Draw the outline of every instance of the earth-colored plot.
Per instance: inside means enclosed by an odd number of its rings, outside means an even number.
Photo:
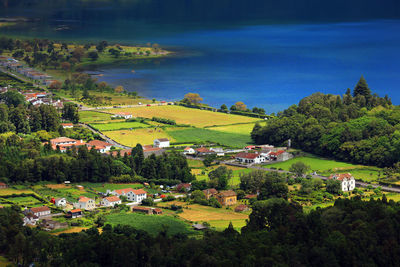
[[[111,131],[127,129],[143,128],[147,128],[151,126],[150,125],[139,122],[133,121],[135,122],[120,122],[100,123],[93,123],[89,125],[98,130],[102,132],[105,131]]]
[[[69,188],[70,186],[63,184],[47,184],[46,187],[53,189]]]
[[[131,108],[115,109],[109,111],[114,113],[123,112],[129,112],[133,114],[133,116],[146,118],[159,117],[174,120],[178,124],[184,124],[191,125],[197,127],[201,127],[219,125],[225,125],[239,123],[249,123],[254,122],[260,119],[236,115],[222,113],[203,110],[188,108],[174,105],[170,106],[167,106],[155,106],[147,107],[147,106]]]
[[[148,145],[153,144],[154,139],[163,138],[168,138],[171,142],[176,141],[161,129],[154,130],[153,128],[146,128],[144,129],[126,130],[112,131],[108,131],[103,134],[107,135],[110,138],[121,144],[128,146],[135,146],[138,144],[144,145]]]
[[[82,231],[85,230],[89,229],[89,227],[71,227],[73,228],[69,228],[63,231],[58,232],[54,233],[51,234],[53,235],[58,235],[66,233],[77,233]]]
[[[4,196],[16,194],[16,195],[21,194],[33,194],[35,193],[31,190],[29,189],[16,189],[10,188],[6,188],[4,189],[0,189],[0,196]]]
[[[80,118],[80,122],[87,123],[96,122],[107,121],[111,121],[111,116],[113,115],[109,114],[100,112],[92,111],[80,111],[79,114]]]
[[[250,134],[254,127],[255,123],[251,123],[247,124],[242,124],[230,125],[213,127],[209,127],[208,129],[217,131],[230,133],[245,134]],[[262,126],[266,123],[260,123],[261,127]]]

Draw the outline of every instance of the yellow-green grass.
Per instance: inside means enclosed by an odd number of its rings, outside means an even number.
[[[135,122],[118,122],[102,123],[94,124],[96,123],[90,124],[93,128],[94,128],[100,131],[112,131],[126,129],[146,128],[150,127],[150,125],[133,121]]]
[[[29,196],[22,197],[22,196],[20,197],[15,197],[7,198],[7,201],[10,201],[20,206],[27,206],[32,207],[43,206],[43,203],[41,202],[37,199],[33,197]]]
[[[139,103],[146,104],[153,103],[151,100],[143,98],[139,98],[122,94],[113,93],[107,92],[103,92],[89,91],[89,95],[93,95],[96,97],[111,97],[111,101],[110,104],[113,105],[138,105]]]
[[[189,167],[193,168],[194,167],[204,167],[204,165],[202,161],[200,160],[189,159],[187,160],[188,162]]]
[[[212,228],[213,226],[216,230],[221,231],[225,230],[227,228],[231,222],[235,230],[240,231],[242,227],[246,226],[246,220],[240,219],[236,220],[230,220],[232,221],[224,220],[214,220],[208,221],[208,222]]]
[[[220,165],[226,167],[231,170],[232,170],[232,176],[229,182],[229,186],[235,187],[239,185],[240,183],[240,174],[244,173],[248,173],[252,171],[252,169],[242,168],[238,167],[234,167],[226,165]],[[197,167],[199,168],[192,168],[192,174],[196,175],[196,180],[200,180],[198,181],[204,180],[208,181],[209,180],[208,173],[213,170],[220,166],[215,166],[212,168],[208,168],[208,169]],[[202,171],[205,171],[205,174],[202,174]]]
[[[121,144],[132,147],[137,145],[135,144],[148,145],[153,144],[153,140],[160,138],[168,138],[172,142],[176,141],[171,136],[162,129],[155,130],[152,128],[147,128],[143,129],[127,130],[112,131],[108,131],[103,134],[107,135],[110,138]]]
[[[4,256],[0,256],[0,267],[13,266],[11,261],[10,261],[6,258]]]
[[[10,188],[6,188],[4,189],[0,189],[0,196],[6,196],[16,194],[16,195],[23,194],[33,194],[34,192],[32,190],[28,189],[16,189]]]
[[[111,214],[106,216],[106,223],[113,225],[119,225],[117,224],[125,225],[129,225],[137,229],[146,231],[151,235],[155,236],[164,229],[167,229],[167,235],[174,235],[180,233],[184,233],[189,234],[194,232],[188,228],[190,226],[180,220],[170,216],[160,215],[149,215],[134,213],[119,213],[117,214]]]
[[[355,179],[361,179],[365,181],[372,181],[377,179],[380,169],[376,167],[360,165],[356,165],[349,163],[333,160],[314,157],[306,156],[304,157],[297,157],[284,162],[275,163],[273,164],[265,165],[266,168],[270,168],[273,167],[278,169],[289,170],[292,164],[298,162],[302,162],[310,166],[310,173],[315,171],[319,174],[325,175],[327,176],[333,173],[340,173],[349,172],[354,175]]]
[[[80,121],[81,122],[85,123],[102,122],[107,121],[111,122],[112,121],[111,118],[112,115],[106,113],[94,111],[79,111]]]
[[[214,143],[225,146],[231,147],[242,148],[252,143],[250,135],[245,134],[241,134],[222,132],[201,128],[185,128],[181,129],[173,128],[167,128],[166,130],[169,135],[173,137],[176,141],[180,143],[184,142],[205,143],[209,142]]]
[[[90,188],[97,191],[105,193],[108,190],[112,190],[128,188],[132,188],[134,189],[141,188],[145,187],[141,184],[137,183],[128,183],[120,184],[102,183],[83,183],[82,185],[86,187],[86,188]]]
[[[189,108],[184,107],[180,106],[170,105],[165,106],[155,106],[147,107],[147,106],[131,108],[116,109],[111,111],[115,113],[122,112],[129,112],[133,114],[133,116],[146,118],[159,117],[174,120],[178,124],[184,124],[191,125],[197,127],[202,127],[218,125],[226,125],[238,123],[249,123],[254,122],[259,120],[259,119],[237,115],[228,114],[209,111]]]
[[[34,188],[37,193],[43,197],[48,198],[53,198],[51,197],[58,198],[65,197],[68,201],[72,202],[74,201],[81,196],[87,196],[85,197],[95,198],[96,194],[93,193],[86,190],[87,189],[85,186],[83,190],[81,190],[75,187],[77,186],[72,185],[64,186],[60,183],[59,186],[53,185],[49,185],[43,186],[39,185],[35,185]]]
[[[255,123],[251,123],[247,124],[241,124],[231,125],[212,127],[208,128],[208,129],[217,131],[222,132],[250,135],[250,134],[254,127]],[[264,124],[259,124],[262,125]]]

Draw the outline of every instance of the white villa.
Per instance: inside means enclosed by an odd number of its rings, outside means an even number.
[[[55,205],[58,207],[65,207],[67,204],[67,202],[65,198],[59,198],[55,199]]]
[[[122,203],[121,199],[117,196],[109,196],[111,197],[106,197],[102,199],[101,204],[103,206],[109,207],[113,207],[118,204],[118,205]]]
[[[128,201],[131,201],[137,203],[141,203],[142,200],[146,198],[147,198],[147,192],[142,189],[139,189],[135,190],[131,188],[126,188],[128,189],[124,189],[114,190],[113,191],[107,190],[107,192],[105,193],[120,197],[121,196],[126,196]]]
[[[160,138],[155,140],[154,141],[154,147],[163,148],[169,147],[170,146],[170,142],[169,139],[165,138]]]
[[[78,202],[73,203],[74,208],[78,209],[91,210],[95,209],[95,201],[92,199],[85,197],[81,196],[78,201]]]
[[[184,150],[183,154],[188,155],[192,155],[196,153],[196,152],[193,148],[189,147],[186,147]]]
[[[111,116],[113,118],[119,118],[130,119],[134,116],[130,113],[126,112],[118,112]]]
[[[328,178],[338,180],[341,182],[341,188],[343,192],[351,191],[355,189],[355,180],[353,176],[349,173],[343,173],[339,174],[333,174]]]
[[[241,152],[236,155],[236,160],[241,163],[254,164],[258,164],[264,162],[265,162],[266,159],[261,154],[257,153],[253,153]]]

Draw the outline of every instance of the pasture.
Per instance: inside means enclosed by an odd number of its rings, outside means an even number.
[[[45,205],[42,202],[35,198],[31,196],[20,196],[18,197],[13,197],[7,198],[7,201],[10,201],[22,207],[36,207]]]
[[[15,195],[24,194],[32,194],[34,193],[31,189],[25,188],[18,189],[13,187],[9,187],[11,188],[0,189],[0,196],[7,196],[15,194]]]
[[[248,123],[246,124],[241,124],[229,125],[223,126],[209,127],[206,129],[229,133],[241,134],[250,135],[250,134],[254,127],[255,123]],[[261,126],[264,126],[265,123],[260,123]]]
[[[143,129],[127,130],[111,131],[107,131],[105,134],[110,138],[124,145],[133,147],[137,145],[135,144],[148,145],[153,144],[153,141],[158,138],[169,138],[172,143],[176,140],[162,129],[155,130],[152,128],[145,128]]]
[[[120,122],[100,123],[93,123],[89,125],[102,132],[105,131],[111,131],[127,129],[146,128],[151,126],[149,125],[144,123],[133,121],[135,122]]]
[[[188,142],[203,143],[208,142],[217,143],[221,145],[232,147],[241,148],[248,145],[252,143],[250,136],[251,135],[221,132],[207,129],[197,128],[193,128],[181,129],[177,130],[175,127],[173,130],[167,128],[166,130],[169,135],[178,142]]]
[[[232,124],[239,123],[249,123],[254,122],[260,119],[237,115],[233,115],[222,113],[203,110],[197,109],[188,108],[180,106],[171,105],[166,105],[162,106],[153,106],[149,107],[145,106],[141,107],[130,108],[114,109],[109,111],[114,113],[123,112],[131,112],[134,116],[147,118],[158,117],[174,120],[178,124],[182,124],[191,125],[197,127],[201,127]]]
[[[106,216],[106,222],[114,226],[119,224],[124,225],[128,225],[133,227],[139,230],[143,230],[154,236],[165,229],[167,230],[167,234],[170,236],[180,233],[189,234],[194,232],[189,229],[188,225],[178,219],[174,218],[170,216],[160,215],[149,215],[134,213],[119,213],[117,214],[111,214]]]
[[[92,198],[96,198],[96,194],[89,192],[86,190],[81,190],[77,189],[74,185],[67,185],[67,186],[60,184],[51,184],[47,185],[38,185],[34,186],[34,190],[40,195],[44,197],[49,199],[54,197],[55,198],[62,198],[62,197],[66,198],[69,202],[73,202],[77,200],[80,196],[84,196]]]
[[[85,123],[89,123],[105,121],[111,121],[111,114],[101,113],[103,112],[89,111],[79,111],[80,120],[78,121]]]
[[[82,184],[84,187],[92,189],[96,191],[104,193],[108,190],[112,190],[128,188],[137,189],[145,187],[141,184],[137,183],[116,184],[108,183],[82,183]]]

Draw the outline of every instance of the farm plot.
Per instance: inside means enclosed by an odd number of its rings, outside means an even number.
[[[99,131],[103,132],[104,131],[109,131],[122,130],[129,129],[146,128],[151,126],[149,125],[144,123],[138,122],[113,122],[109,123],[93,123],[89,125],[98,130]]]
[[[80,118],[80,122],[87,123],[99,122],[104,121],[112,121],[111,118],[111,114],[101,113],[103,112],[89,111],[81,111],[79,112]]]
[[[245,134],[240,134],[221,132],[207,129],[197,128],[192,128],[179,130],[175,129],[166,129],[167,133],[177,141],[175,142],[191,142],[200,143],[211,142],[226,146],[240,148],[248,145],[252,143],[250,136]]]
[[[110,110],[110,112],[118,113],[119,112],[131,112],[134,116],[147,118],[158,117],[174,120],[178,124],[184,124],[191,125],[197,127],[201,127],[232,124],[239,123],[249,123],[254,122],[260,119],[241,116],[209,111],[189,108],[184,107],[180,106],[153,106],[149,107],[143,106],[145,107],[127,108]]]
[[[169,236],[174,235],[180,233],[189,234],[194,232],[188,228],[190,227],[183,222],[177,219],[170,216],[158,215],[148,215],[133,213],[120,213],[118,214],[112,214],[106,216],[106,223],[110,223],[112,225],[119,225],[117,224],[125,225],[129,225],[137,229],[146,231],[150,234],[154,236],[156,235],[165,228],[167,229],[167,233]]]
[[[108,190],[112,190],[128,188],[137,189],[145,187],[141,184],[137,183],[115,184],[107,183],[82,183],[82,184],[84,187],[92,189],[96,191],[104,193]]]
[[[127,146],[136,146],[136,144],[140,144],[145,145],[153,144],[153,141],[158,138],[169,138],[172,142],[176,139],[173,138],[167,133],[162,129],[155,130],[152,128],[148,128],[146,129],[125,130],[113,131],[109,131],[105,132],[106,135],[117,142]]]
[[[34,187],[36,192],[42,196],[49,199],[54,197],[55,198],[62,198],[62,197],[66,198],[69,202],[73,202],[77,200],[80,196],[84,196],[92,198],[96,197],[96,195],[85,190],[80,190],[72,186],[66,186],[61,184],[59,185],[49,184],[51,185],[42,185],[44,186],[39,185]]]
[[[216,131],[229,133],[242,134],[249,135],[253,129],[255,124],[256,123],[252,123],[248,124],[244,124],[228,125],[224,126],[208,127],[207,129],[213,130]],[[261,123],[260,125],[262,126],[265,125]]]
[[[31,190],[26,188],[26,189],[7,188],[6,188],[4,189],[0,189],[0,196],[7,196],[12,195],[27,194],[31,194],[35,193]]]
[[[10,201],[20,206],[27,207],[32,207],[43,206],[43,203],[37,199],[31,196],[22,196],[18,197],[12,197],[5,199],[8,201]]]

